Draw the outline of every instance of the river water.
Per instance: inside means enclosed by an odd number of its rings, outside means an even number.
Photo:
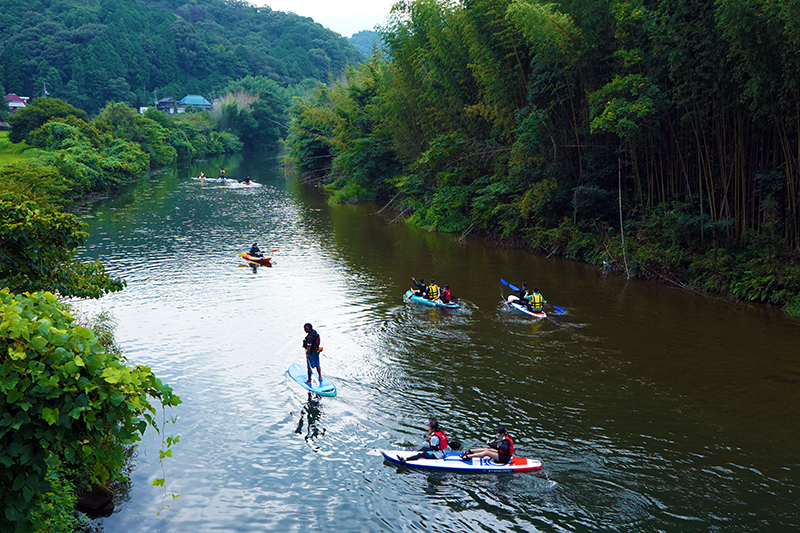
[[[430,233],[403,225],[373,206],[328,206],[320,191],[282,178],[274,156],[217,159],[147,178],[120,197],[95,202],[79,211],[92,234],[80,257],[102,260],[108,271],[127,280],[125,291],[76,305],[85,312],[110,311],[118,321],[117,338],[130,361],[148,366],[180,395],[184,404],[167,412],[164,435],[149,432],[136,454],[130,488],[112,516],[96,522],[106,532],[428,531],[445,532],[502,531],[795,531],[800,529],[800,322],[765,307],[739,304],[605,274],[591,266],[498,247],[476,238]],[[503,423],[515,440],[518,455],[542,460],[541,472],[506,475],[431,473],[395,467],[384,461],[378,450],[421,445],[428,417],[436,417],[449,436],[474,447],[493,435],[493,427]],[[322,370],[339,387],[336,398],[312,397],[286,376],[290,362],[303,363],[303,323],[311,321],[323,340]],[[565,308],[568,314],[537,321],[506,310],[500,301],[510,292],[499,280],[537,285],[549,303]],[[446,282],[465,305],[459,311],[437,310],[402,300],[412,276]],[[213,176],[223,164],[229,177],[250,176],[260,188],[191,181],[202,170]],[[252,270],[237,256],[254,241],[273,253],[273,265]],[[179,435],[173,457],[158,461],[162,436]],[[165,489],[149,486],[165,476]]]

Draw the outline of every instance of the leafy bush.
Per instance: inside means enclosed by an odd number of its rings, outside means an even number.
[[[124,462],[124,447],[138,441],[149,425],[158,429],[154,417],[156,410],[148,398],[158,399],[164,406],[177,406],[181,400],[145,366],[130,366],[124,358],[107,350],[91,330],[78,325],[53,294],[47,292],[13,296],[5,288],[0,293],[0,467],[0,501],[5,511],[0,517],[0,531],[24,531],[32,529],[36,511],[42,502],[35,495],[50,493],[53,481],[47,476],[58,467],[78,469],[87,476],[85,482],[105,483],[117,476]]]

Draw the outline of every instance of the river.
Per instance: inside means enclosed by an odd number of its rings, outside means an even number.
[[[281,177],[275,156],[238,156],[208,161],[149,177],[122,195],[88,204],[79,211],[92,235],[79,257],[102,260],[109,272],[128,281],[125,291],[76,305],[84,312],[110,311],[118,321],[117,340],[131,362],[148,366],[181,396],[183,404],[167,412],[164,436],[180,435],[171,457],[159,462],[162,435],[149,432],[136,453],[130,488],[112,516],[95,522],[106,532],[285,532],[662,531],[795,531],[800,529],[800,321],[763,306],[743,304],[636,281],[586,265],[524,251],[503,249],[472,236],[464,239],[408,227],[374,206],[328,206],[319,190]],[[504,424],[515,439],[518,456],[540,459],[545,467],[535,474],[469,475],[412,470],[385,463],[378,450],[421,445],[428,417],[436,417],[448,435],[474,447],[493,435],[494,426]],[[336,398],[310,396],[286,376],[290,362],[303,363],[303,323],[310,321],[323,338],[322,370],[339,387]],[[567,314],[536,321],[507,310],[501,301],[509,292],[499,279],[538,286],[549,303],[565,308]],[[439,310],[402,300],[413,275],[448,284],[464,305],[460,310]],[[272,267],[249,268],[238,255],[254,241],[274,254]],[[202,170],[214,176],[223,164],[229,178],[251,177],[260,188],[189,180]],[[165,489],[150,486],[154,478],[166,477]]]

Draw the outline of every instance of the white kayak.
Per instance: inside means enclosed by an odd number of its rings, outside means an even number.
[[[500,464],[487,457],[473,458],[468,461],[461,459],[461,453],[453,452],[446,452],[443,459],[419,459],[412,461],[400,461],[420,452],[415,451],[401,450],[382,450],[382,454],[386,460],[398,465],[423,469],[462,472],[482,473],[491,472],[525,472],[541,470],[542,466],[541,461],[513,456],[507,464]]]
[[[519,302],[519,298],[515,295],[509,295],[506,304],[515,309],[529,316],[540,318],[546,318],[547,314],[543,310],[535,311],[530,310],[526,305]]]

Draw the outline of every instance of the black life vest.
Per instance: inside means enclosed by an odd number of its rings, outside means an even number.
[[[443,451],[447,449],[448,445],[447,439],[443,431],[439,430],[432,433],[439,438],[439,445],[435,449],[435,451]]]

